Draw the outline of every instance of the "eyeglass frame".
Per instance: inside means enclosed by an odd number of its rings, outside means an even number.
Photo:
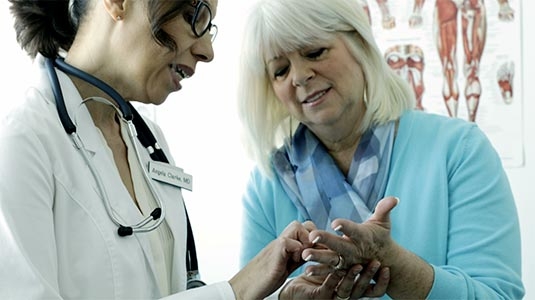
[[[190,24],[192,30],[196,37],[200,38],[206,34],[208,32],[210,32],[212,36],[211,37],[211,42],[214,42],[218,32],[218,28],[217,25],[213,24],[212,21],[212,12],[210,7],[205,1],[201,0],[199,0],[197,4],[193,4],[191,5],[196,7],[195,8],[194,14]],[[195,25],[198,19],[200,10],[201,10],[202,6],[206,6],[205,7],[208,11],[210,20],[209,21],[206,26],[201,33],[197,32],[196,26]],[[215,33],[211,33],[213,29]]]

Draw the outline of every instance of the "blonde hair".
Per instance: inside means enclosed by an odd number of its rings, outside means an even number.
[[[375,41],[366,15],[356,0],[259,0],[254,6],[246,23],[242,46],[238,87],[238,97],[239,115],[243,125],[244,143],[249,154],[257,163],[264,173],[271,175],[270,159],[274,150],[281,145],[282,141],[290,136],[295,126],[290,126],[290,114],[277,98],[272,88],[266,68],[266,58],[295,51],[315,44],[319,41],[332,39],[334,35],[340,35],[350,51],[362,68],[366,82],[367,109],[361,127],[362,133],[371,126],[397,119],[404,111],[414,107],[414,94],[406,82],[392,71],[385,61]]]

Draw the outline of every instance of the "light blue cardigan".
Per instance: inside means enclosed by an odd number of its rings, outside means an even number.
[[[521,299],[525,293],[521,279],[521,249],[519,224],[513,196],[499,157],[487,138],[475,124],[461,120],[415,111],[405,112],[401,118],[395,143],[388,182],[385,194],[399,197],[401,201],[391,214],[393,239],[402,246],[418,255],[433,266],[435,273],[434,283],[428,299]],[[284,191],[278,179],[273,180],[260,173],[258,169],[253,171],[244,197],[241,263],[242,267],[267,244],[279,235],[292,220],[304,220]],[[292,275],[302,273],[302,267]]]

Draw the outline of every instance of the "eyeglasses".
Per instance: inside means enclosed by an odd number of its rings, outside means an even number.
[[[201,1],[194,1],[192,5],[195,9],[193,16],[191,20],[191,24],[192,30],[195,35],[200,38],[201,37],[208,32],[209,32],[211,39],[211,43],[215,40],[218,30],[217,26],[211,22],[212,20],[212,13],[210,8],[205,1],[199,0]]]

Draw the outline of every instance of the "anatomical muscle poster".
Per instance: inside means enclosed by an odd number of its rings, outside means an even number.
[[[410,83],[416,97],[416,109],[462,119],[476,123],[486,133],[502,159],[505,167],[519,167],[524,165],[523,147],[522,108],[523,97],[521,83],[522,68],[521,37],[521,0],[359,0],[367,13],[380,48],[388,64]]]

